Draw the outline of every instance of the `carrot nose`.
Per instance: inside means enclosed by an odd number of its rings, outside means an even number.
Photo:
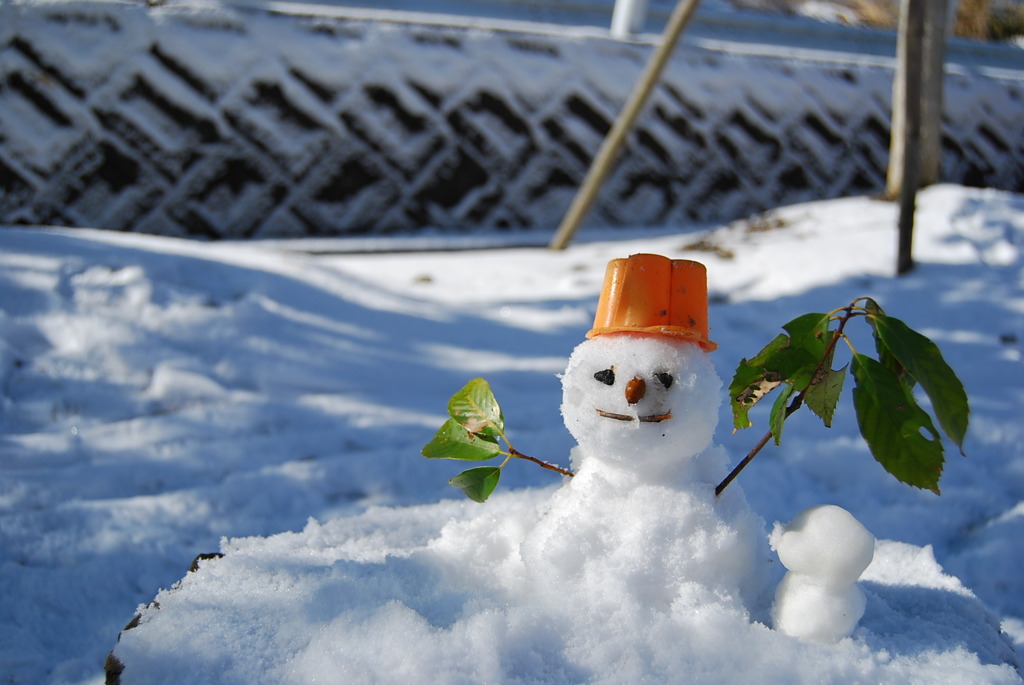
[[[626,384],[625,391],[625,396],[628,404],[633,405],[638,403],[646,394],[646,382],[641,378],[635,377]]]

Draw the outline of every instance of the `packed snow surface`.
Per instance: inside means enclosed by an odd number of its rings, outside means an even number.
[[[999,192],[939,186],[920,195],[914,273],[894,279],[896,208],[863,198],[795,206],[719,229],[584,235],[565,253],[529,248],[407,253],[309,255],[282,244],[207,244],[103,231],[8,229],[0,230],[0,377],[2,388],[0,479],[0,671],[9,682],[102,682],[102,661],[111,647],[126,666],[123,682],[674,682],[683,674],[694,682],[1020,682],[1017,651],[1024,640],[1024,443],[1022,358],[1024,198]],[[787,421],[782,447],[767,447],[717,502],[707,488],[687,487],[738,462],[759,437],[767,417],[754,411],[756,429],[733,434],[725,408],[704,455],[713,466],[686,482],[644,481],[614,460],[572,458],[572,481],[527,463],[511,463],[490,502],[471,503],[445,484],[464,465],[424,460],[418,452],[443,421],[448,397],[473,377],[486,376],[503,408],[512,441],[527,454],[568,467],[577,440],[564,428],[560,379],[591,323],[607,260],[640,252],[703,260],[709,272],[713,370],[723,379],[801,313],[832,310],[864,294],[936,341],[966,386],[973,410],[963,459],[950,444],[939,496],[900,485],[877,465],[858,436],[849,397],[844,397],[831,430],[807,412]],[[771,587],[786,571],[769,547],[769,527],[820,503],[843,506],[879,540],[859,584],[866,597],[864,616],[850,637],[831,644],[800,640],[771,628]],[[870,335],[851,326],[852,344],[871,350]],[[226,556],[202,560],[188,573],[193,557],[218,550]],[[714,560],[701,569],[683,547]],[[117,635],[141,606],[139,626]]]

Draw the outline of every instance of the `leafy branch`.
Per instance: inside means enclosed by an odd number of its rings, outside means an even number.
[[[937,493],[944,462],[942,442],[929,414],[917,402],[912,391],[918,383],[930,402],[936,419],[945,434],[961,451],[968,424],[969,406],[964,388],[933,342],[892,316],[888,316],[872,298],[862,297],[833,312],[805,314],[782,326],[786,333],[778,335],[753,358],[740,360],[729,389],[735,431],[752,426],[748,412],[773,390],[780,389],[769,414],[769,430],[715,490],[719,495],[771,439],[780,444],[785,420],[805,404],[830,428],[848,367],[854,379],[853,401],[859,428],[874,458],[899,481]],[[878,360],[858,352],[844,332],[848,322],[863,317],[871,327]],[[844,341],[852,352],[852,362],[840,369],[832,369],[838,341]]]
[[[432,459],[442,458],[466,461],[485,461],[504,455],[504,459],[499,466],[483,466],[466,470],[449,480],[449,484],[459,489],[471,499],[478,502],[485,502],[498,484],[502,469],[514,458],[530,461],[544,468],[572,477],[574,473],[526,455],[514,449],[504,432],[504,417],[487,381],[480,377],[471,381],[451,397],[448,406],[449,419],[442,425],[433,438],[422,450],[422,456]],[[506,443],[508,450],[502,450],[499,439]]]

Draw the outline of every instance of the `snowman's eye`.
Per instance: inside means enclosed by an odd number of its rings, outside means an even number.
[[[670,388],[674,381],[674,377],[670,374],[665,372],[654,374],[657,379],[663,386],[666,389]]]
[[[610,386],[614,384],[615,380],[614,370],[609,368],[595,373],[594,377],[597,381]]]

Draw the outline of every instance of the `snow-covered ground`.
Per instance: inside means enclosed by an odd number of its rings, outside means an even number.
[[[477,506],[446,485],[459,464],[424,460],[418,453],[443,420],[447,398],[473,376],[486,376],[500,402],[517,449],[564,466],[573,441],[562,425],[558,374],[590,325],[607,260],[642,251],[702,260],[709,268],[714,366],[727,381],[739,357],[753,355],[795,315],[839,307],[864,294],[936,341],[965,384],[973,410],[964,459],[949,445],[941,495],[912,490],[883,473],[859,439],[847,396],[831,430],[809,414],[788,421],[783,445],[763,452],[737,481],[768,526],[812,505],[833,502],[849,510],[877,537],[887,566],[868,569],[868,607],[860,631],[839,646],[809,648],[771,633],[756,633],[753,655],[773,649],[772,673],[796,669],[808,680],[864,682],[881,673],[960,674],[962,682],[1017,680],[1009,644],[1024,645],[1024,366],[1024,278],[1020,248],[1024,233],[1024,197],[942,185],[921,194],[914,273],[893,278],[895,207],[861,198],[793,206],[751,222],[697,232],[585,234],[565,253],[527,247],[428,252],[306,254],[287,244],[202,243],[101,231],[4,228],[0,233],[0,671],[6,683],[101,682],[103,659],[136,609],[182,578],[195,555],[222,550],[229,554],[189,575],[186,589],[224,601],[215,579],[235,568],[239,579],[305,578],[291,590],[238,586],[234,614],[214,616],[226,629],[255,631],[286,616],[265,654],[245,654],[240,641],[223,645],[237,660],[205,661],[209,682],[239,682],[265,658],[266,672],[289,667],[291,679],[337,674],[341,652],[361,674],[390,648],[422,658],[431,649],[456,661],[474,654],[492,669],[487,650],[541,660],[513,664],[515,678],[554,672],[584,680],[560,652],[544,649],[561,627],[500,624],[517,614],[473,606],[450,576],[416,562],[376,565],[387,551],[398,561],[439,534],[451,520],[466,522],[447,544],[485,544],[490,531],[551,497],[560,478],[526,463],[510,465],[492,502]],[[318,558],[324,566],[361,564],[366,586],[381,568],[380,583],[321,601],[301,592],[319,588],[296,570]],[[733,624],[709,619],[691,668],[753,667],[738,644],[712,639]],[[681,622],[636,647],[632,677],[658,675],[669,639],[695,640]],[[988,620],[955,579],[941,576],[931,554],[1000,620],[1009,642],[948,620],[959,609],[974,628]],[[735,462],[754,444],[762,427],[732,435],[724,412],[715,439]],[[377,638],[402,629],[402,639],[336,642],[353,631],[331,621],[354,609]],[[454,640],[472,627],[510,640],[498,646]],[[280,614],[274,591],[320,612]],[[178,657],[207,660],[219,647],[195,644]],[[889,593],[893,576],[922,589],[920,595]],[[941,607],[916,623],[896,620],[898,612]],[[191,595],[181,591],[178,610],[188,617]]]

